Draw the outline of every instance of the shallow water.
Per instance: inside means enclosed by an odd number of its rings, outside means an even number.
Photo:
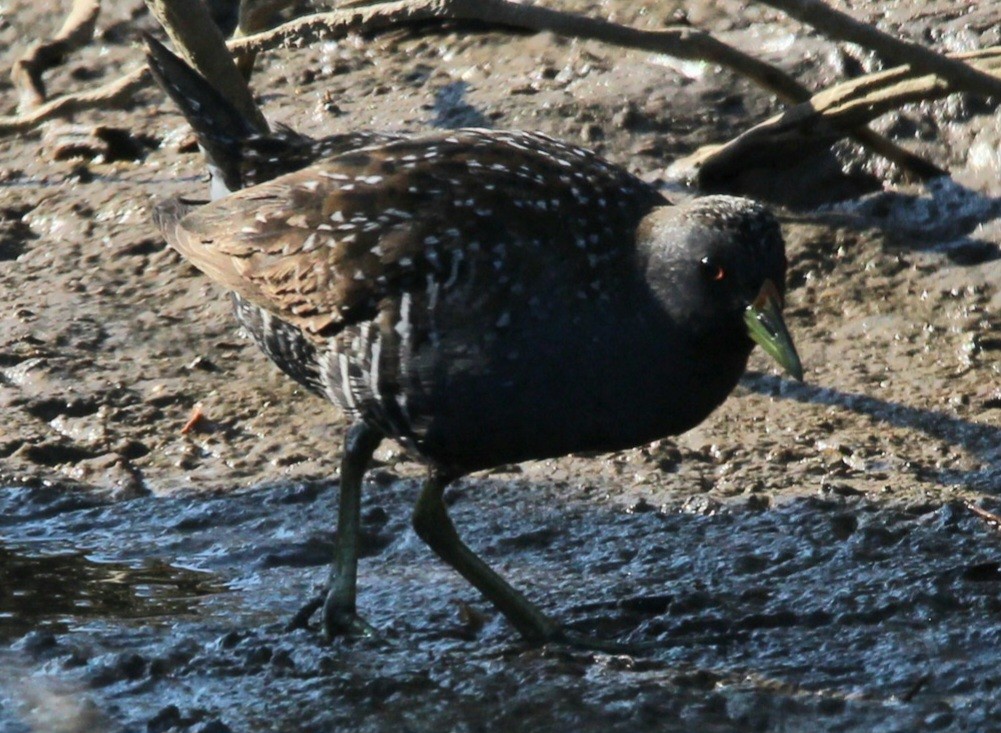
[[[5,582],[0,633],[6,640],[0,730],[168,730],[170,721],[184,731],[217,721],[233,730],[382,730],[402,724],[410,730],[478,729],[511,723],[547,730],[631,730],[656,723],[666,729],[843,730],[903,731],[936,727],[988,731],[1001,708],[994,694],[1001,629],[1001,533],[960,505],[886,507],[852,496],[799,499],[773,509],[717,508],[708,514],[595,507],[561,486],[481,479],[464,481],[452,496],[455,521],[474,547],[549,610],[583,633],[654,643],[647,653],[629,656],[522,647],[506,624],[416,540],[404,521],[418,486],[408,479],[368,488],[360,606],[381,637],[324,644],[315,630],[285,631],[284,625],[325,573],[336,490],[315,484],[253,490],[222,497],[144,498],[102,505],[46,490],[8,489],[0,492],[4,557],[32,574],[13,572]]]

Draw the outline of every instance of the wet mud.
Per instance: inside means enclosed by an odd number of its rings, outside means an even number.
[[[332,547],[343,418],[281,377],[236,328],[222,294],[162,244],[148,217],[156,199],[205,191],[202,165],[174,108],[151,88],[129,110],[87,115],[24,138],[0,140],[0,733],[103,731],[725,731],[1001,731],[1001,528],[989,518],[1001,512],[1001,129],[990,105],[962,95],[885,116],[876,127],[952,172],[952,177],[919,186],[846,145],[836,161],[758,173],[757,195],[778,201],[791,264],[787,318],[807,370],[803,385],[779,376],[759,354],[735,394],[708,421],[683,436],[627,451],[509,466],[463,479],[447,494],[456,524],[470,546],[575,631],[643,646],[620,654],[526,647],[491,607],[425,548],[408,525],[422,470],[387,442],[365,486],[359,608],[380,633],[373,639],[324,642],[316,629],[286,630],[295,612],[322,585]],[[541,35],[517,36],[449,31],[422,38],[400,34],[262,55],[253,80],[268,118],[316,134],[363,128],[416,130],[466,125],[537,129],[587,145],[681,197],[691,195],[669,179],[670,162],[701,145],[724,140],[777,109],[766,95],[721,69]],[[560,5],[649,29],[681,16],[819,86],[878,61],[863,53],[843,51],[772,12],[736,3],[669,3],[618,0]],[[998,44],[1001,12],[994,4],[950,1],[850,7],[860,17],[953,52]],[[102,15],[97,43],[46,78],[54,93],[108,81],[139,63],[138,32],[153,25],[138,3],[117,3]],[[53,33],[62,18],[16,0],[0,23],[0,67],[7,68],[26,39]],[[15,102],[6,77],[0,83],[5,114]],[[197,406],[202,418],[182,432]]]
[[[412,536],[406,520],[418,483],[395,479],[368,491],[360,603],[380,637],[324,644],[315,630],[286,631],[286,623],[324,575],[336,489],[328,485],[292,484],[209,497],[154,497],[98,504],[28,489],[5,492],[2,506],[10,559],[16,560],[0,613],[30,623],[31,631],[5,624],[4,709],[22,721],[4,730],[71,729],[86,710],[110,730],[390,730],[566,729],[571,723],[582,730],[801,729],[810,721],[819,729],[909,730],[935,728],[987,731],[998,714],[996,651],[1001,640],[997,532],[959,504],[924,503],[892,508],[854,494],[795,499],[778,508],[732,507],[709,512],[622,508],[582,498],[574,487],[492,479],[464,480],[450,497],[456,521],[494,564],[577,631],[652,644],[641,654],[600,654],[522,647],[495,613]]]

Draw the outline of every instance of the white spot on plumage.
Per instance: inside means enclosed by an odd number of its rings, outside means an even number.
[[[339,352],[337,356],[341,380],[341,392],[347,405],[351,409],[356,409],[356,404],[355,398],[352,392],[350,374],[350,365],[348,357],[344,352]]]
[[[449,277],[444,283],[443,286],[447,289],[452,287],[456,283],[459,273],[460,264],[463,257],[462,250],[457,249],[453,253],[451,263],[451,269]]]
[[[377,398],[381,397],[379,384],[380,362],[382,342],[382,334],[376,329],[375,337],[372,343],[370,354],[370,362],[369,381],[370,389]]]

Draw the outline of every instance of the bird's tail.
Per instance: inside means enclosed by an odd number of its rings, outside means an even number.
[[[242,150],[247,141],[261,132],[214,88],[207,80],[153,37],[146,33],[147,61],[154,78],[159,85],[176,104],[194,131],[213,173],[213,179],[220,175],[225,189],[217,192],[214,181],[213,196],[242,188],[243,184],[241,172]]]
[[[172,242],[175,238],[173,235],[186,215],[193,210],[206,203],[205,201],[195,201],[182,198],[171,198],[158,203],[153,209],[153,220],[158,229],[163,233],[168,242]]]

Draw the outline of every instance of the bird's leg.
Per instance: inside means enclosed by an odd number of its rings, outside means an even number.
[[[502,612],[528,642],[541,643],[552,641],[566,641],[567,637],[559,626],[493,570],[462,542],[448,514],[443,499],[443,493],[451,478],[431,470],[414,510],[413,525],[417,534],[439,557],[456,570]]]
[[[360,532],[360,515],[362,479],[374,452],[383,438],[382,433],[360,421],[352,426],[347,435],[341,464],[339,508],[334,554],[325,596],[312,600],[298,612],[290,624],[290,628],[304,627],[312,614],[322,606],[322,621],[325,634],[331,638],[338,635],[369,635],[372,629],[356,614],[357,568]]]
[[[360,533],[360,516],[362,479],[373,454],[384,436],[380,432],[360,421],[350,429],[346,438],[340,473],[340,499],[334,556],[322,614],[324,631],[329,638],[343,634],[368,634],[372,629],[356,614],[357,569]]]

